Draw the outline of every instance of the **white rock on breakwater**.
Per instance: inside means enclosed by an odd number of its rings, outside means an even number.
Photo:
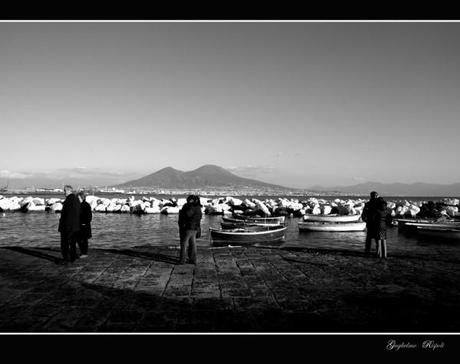
[[[229,196],[211,199],[200,197],[203,213],[223,215],[236,213],[249,215],[276,216],[284,215],[300,217],[306,214],[321,215],[337,214],[342,215],[353,215],[362,213],[366,199],[350,199],[344,200],[340,199],[328,200],[311,197],[305,200],[282,198],[261,200],[256,198],[247,198],[243,200]],[[153,197],[143,197],[137,200],[132,196],[128,198],[107,198],[90,195],[85,198],[94,212],[115,213],[170,214],[177,214],[186,202],[185,198],[160,199]],[[41,212],[61,212],[64,198],[50,198],[46,199],[32,196],[22,197],[14,196],[10,197],[0,196],[0,212],[6,211]],[[391,211],[392,216],[399,217],[415,217],[420,212],[422,207],[427,201],[416,202],[407,200],[388,201],[388,207]],[[443,215],[451,217],[459,216],[459,199],[445,199],[440,201],[443,205],[439,212]]]

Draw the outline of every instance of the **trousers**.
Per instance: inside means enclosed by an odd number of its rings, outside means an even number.
[[[61,252],[64,260],[74,262],[77,257],[76,250],[77,238],[77,234],[73,233],[61,232]]]
[[[185,263],[186,257],[186,251],[188,256],[190,263],[196,264],[196,236],[197,230],[186,230],[180,233],[180,243],[181,247],[180,252],[180,263]]]
[[[80,237],[77,242],[78,244],[78,246],[82,255],[87,255],[88,253],[88,238],[84,238]]]

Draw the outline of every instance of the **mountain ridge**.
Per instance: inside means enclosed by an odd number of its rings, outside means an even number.
[[[408,183],[394,182],[396,183],[368,182],[359,183],[359,184],[344,186],[325,187],[319,186],[313,186],[309,189],[313,191],[324,192],[338,192],[358,194],[367,194],[374,190],[378,192],[381,195],[414,196],[442,196],[449,197],[460,196],[460,182],[449,184],[440,184],[420,182]]]
[[[268,183],[238,176],[219,166],[210,164],[207,164],[190,171],[181,171],[170,167],[166,167],[148,175],[137,179],[118,184],[113,187],[122,188],[174,188],[192,188],[215,187],[245,187],[260,188],[287,189],[296,190],[296,189]]]

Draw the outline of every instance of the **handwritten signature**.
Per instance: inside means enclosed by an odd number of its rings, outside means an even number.
[[[399,342],[399,343],[395,340],[389,340],[387,343],[386,349],[390,351],[398,351],[404,349],[416,349],[421,348],[425,350],[433,350],[442,349],[446,346],[444,342],[436,342],[433,340],[424,340],[421,344],[417,343],[405,342]]]

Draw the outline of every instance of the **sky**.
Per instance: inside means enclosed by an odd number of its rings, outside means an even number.
[[[291,187],[330,186],[350,185],[366,181],[399,182],[455,183],[460,181],[458,164],[460,127],[460,22],[44,22],[0,22],[0,134],[1,142],[0,169],[2,177],[74,169],[138,177],[169,166],[186,171],[208,164],[216,164],[243,176]]]

